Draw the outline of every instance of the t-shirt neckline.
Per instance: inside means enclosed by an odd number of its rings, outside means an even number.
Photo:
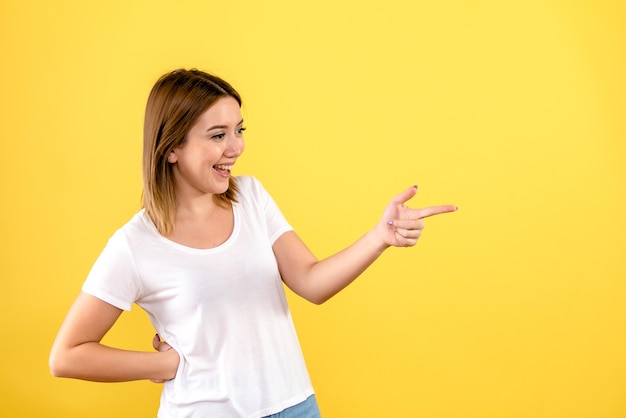
[[[215,247],[203,249],[191,247],[175,242],[160,234],[156,227],[150,218],[145,212],[145,208],[141,210],[141,214],[145,222],[156,236],[159,241],[179,250],[189,253],[204,254],[216,253],[224,250],[231,246],[238,236],[240,228],[240,218],[237,202],[232,202],[233,214],[233,230],[229,237],[222,243]]]

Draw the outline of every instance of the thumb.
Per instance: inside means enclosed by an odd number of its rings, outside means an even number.
[[[160,337],[158,333],[153,337],[152,343],[153,347],[156,351],[159,351],[159,347],[161,343]]]
[[[402,204],[414,197],[417,191],[418,186],[414,185],[401,193],[395,196],[392,200],[392,202],[398,204]]]

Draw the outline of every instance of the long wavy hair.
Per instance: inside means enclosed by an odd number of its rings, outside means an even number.
[[[167,159],[172,150],[183,145],[187,134],[199,117],[204,112],[218,100],[224,97],[233,97],[242,106],[241,96],[230,84],[218,77],[196,69],[178,69],[162,76],[151,90],[146,107],[144,123],[143,162],[143,183],[142,206],[161,234],[165,236],[173,233],[176,209],[176,193],[172,165]],[[229,188],[225,193],[213,196],[216,203],[222,206],[227,206],[237,201],[238,189],[235,178],[231,177],[229,181]]]

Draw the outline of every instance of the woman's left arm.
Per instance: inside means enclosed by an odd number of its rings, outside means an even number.
[[[294,231],[287,232],[277,239],[273,246],[279,269],[283,280],[289,288],[302,297],[318,305],[325,302],[352,282],[363,272],[390,246],[404,247],[415,246],[425,226],[424,218],[434,215],[456,211],[458,207],[451,205],[436,206],[420,209],[411,209],[403,204],[416,194],[417,187],[413,186],[393,198],[387,206],[380,221],[362,237],[345,249],[321,261],[316,258]]]

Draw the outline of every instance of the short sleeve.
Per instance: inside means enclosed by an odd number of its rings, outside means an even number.
[[[251,187],[254,197],[260,205],[265,221],[268,235],[268,239],[271,245],[284,233],[293,229],[284,216],[273,199],[263,186],[260,181],[253,177],[250,177],[246,179],[252,182]]]
[[[90,294],[118,308],[129,311],[139,295],[139,280],[133,260],[132,254],[123,230],[118,230],[110,239],[92,267],[82,287],[83,292]]]

